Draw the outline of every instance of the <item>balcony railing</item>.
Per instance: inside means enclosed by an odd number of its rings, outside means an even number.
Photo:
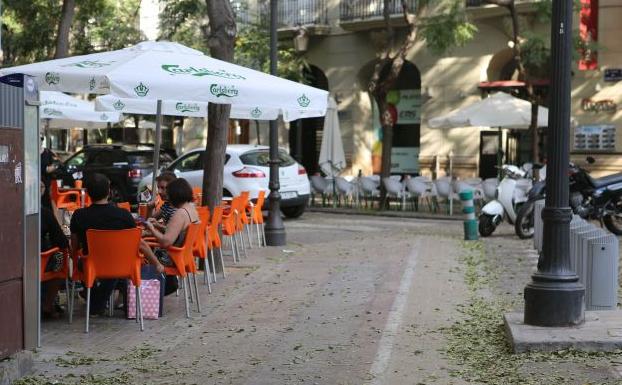
[[[478,7],[486,4],[484,0],[466,0],[466,7]]]
[[[351,21],[359,19],[363,20],[373,18],[378,18],[383,16],[383,0],[353,0],[349,1],[342,1],[340,5],[340,21]],[[401,0],[389,0],[390,14],[393,15],[400,15],[403,13],[402,2]],[[417,1],[415,0],[408,0],[407,3],[410,10],[415,10]]]
[[[328,25],[327,8],[327,0],[280,0],[278,3],[278,24],[279,28],[293,27],[307,25]]]

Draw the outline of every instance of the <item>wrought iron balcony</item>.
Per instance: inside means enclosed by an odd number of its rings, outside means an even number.
[[[478,7],[486,4],[484,0],[466,0],[466,7]]]
[[[350,22],[358,20],[363,20],[383,17],[383,0],[353,0],[349,1],[344,1],[340,2],[340,20],[343,22]],[[402,15],[403,12],[401,0],[389,0],[390,14],[395,16]],[[407,3],[410,9],[414,10],[416,7],[417,0],[408,0]]]
[[[305,26],[314,25],[319,26],[328,25],[327,8],[327,0],[280,0],[278,3],[278,24],[279,28],[294,28],[300,26]]]

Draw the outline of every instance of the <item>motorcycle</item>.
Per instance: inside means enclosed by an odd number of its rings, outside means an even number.
[[[585,219],[596,219],[611,232],[617,235],[622,235],[622,172],[595,179],[591,177],[586,170],[571,163],[569,170],[569,188],[570,194],[569,205],[574,213]],[[522,239],[532,238],[534,229],[534,220],[533,216],[535,201],[545,198],[545,186],[544,182],[537,182],[530,192],[528,201],[519,209],[515,225],[515,232]],[[595,162],[594,158],[588,156],[587,161],[590,165]]]
[[[516,209],[520,207],[523,203],[528,201],[527,194],[531,187],[532,181],[525,177],[527,172],[513,165],[503,165],[501,170],[503,177],[496,190],[496,199],[487,203],[482,209],[482,212],[479,217],[479,232],[482,237],[490,236],[502,221],[505,216],[512,225],[517,217]]]

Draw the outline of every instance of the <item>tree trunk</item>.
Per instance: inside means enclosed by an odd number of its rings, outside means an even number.
[[[227,142],[228,124],[231,106],[226,104],[216,104],[210,103],[208,107],[208,133],[204,163],[203,192],[202,202],[210,208],[210,212],[221,203],[223,188],[223,172]],[[234,41],[236,34],[236,26],[232,9],[229,0],[206,0],[207,10],[210,26],[210,34],[208,38],[211,57],[229,62],[233,61],[234,53]]]
[[[404,64],[406,55],[409,50],[414,44],[417,34],[417,27],[414,21],[416,19],[409,14],[408,3],[406,0],[402,0],[403,15],[406,23],[409,27],[409,33],[392,57],[391,52],[394,46],[395,34],[390,19],[390,0],[384,0],[383,14],[387,36],[386,51],[382,53],[375,67],[368,89],[377,104],[382,124],[382,136],[381,181],[380,188],[381,193],[380,204],[381,210],[387,207],[387,193],[382,182],[382,179],[390,176],[391,170],[391,158],[393,134],[393,127],[395,123],[390,113],[387,109],[386,96],[389,91],[393,88]],[[418,17],[424,7],[420,5],[416,12]]]
[[[58,28],[55,55],[54,57],[55,59],[67,57],[69,53],[69,35],[75,11],[75,0],[63,0],[62,11],[60,22]]]

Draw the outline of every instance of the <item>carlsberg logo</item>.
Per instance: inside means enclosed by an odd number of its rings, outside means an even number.
[[[216,84],[212,84],[210,87],[210,91],[214,96],[219,97],[223,96],[228,97],[236,97],[238,94],[238,90],[233,86],[225,86]]]
[[[179,102],[175,105],[177,111],[184,112],[198,112],[200,109],[199,105],[195,103],[186,103]]]
[[[47,72],[45,76],[45,82],[50,85],[59,84],[60,80],[60,76],[58,73],[52,72]]]
[[[212,70],[205,68],[198,68],[193,66],[185,67],[181,67],[178,65],[170,64],[166,64],[161,66],[162,69],[167,72],[174,75],[190,75],[199,77],[206,76],[214,76],[229,79],[247,79],[240,75],[234,74],[222,69],[218,70]]]

